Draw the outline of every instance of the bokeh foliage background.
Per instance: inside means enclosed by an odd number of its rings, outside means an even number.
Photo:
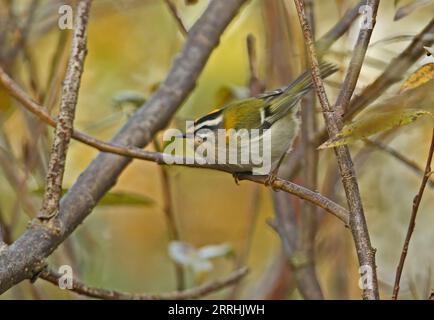
[[[252,272],[243,280],[238,298],[301,298],[282,260],[280,238],[265,222],[273,217],[273,207],[269,190],[247,182],[237,186],[230,175],[211,171],[176,167],[167,169],[170,178],[174,209],[181,240],[198,247],[211,244],[230,243],[234,255],[213,260],[214,269],[199,280],[204,281],[220,277],[232,271],[237,257],[248,249],[247,264]],[[96,207],[85,223],[49,258],[52,265],[70,264],[78,278],[91,285],[128,291],[159,293],[176,289],[173,263],[168,254],[168,232],[165,217],[160,170],[156,164],[135,160],[122,175],[113,191],[140,195],[149,200],[146,204],[136,205],[121,201]],[[148,97],[164,78],[174,58],[184,43],[184,38],[164,2],[159,0],[124,0],[120,1],[96,0],[93,5],[89,28],[88,52],[77,111],[76,127],[101,139],[108,140],[122,125],[128,116],[127,110],[113,108],[113,98],[125,90],[134,90]],[[274,45],[281,49],[280,61],[270,61],[270,47],[267,43],[267,14],[283,29],[288,27],[298,31],[298,19],[291,1],[269,0],[255,0],[249,2],[224,33],[219,46],[213,53],[192,94],[180,109],[170,126],[183,128],[183,120],[192,119],[213,109],[222,98],[222,89],[227,91],[234,86],[247,88],[249,79],[246,38],[249,33],[255,35],[261,76],[269,89],[288,82],[302,70],[303,46],[301,34],[296,37],[275,36]],[[355,162],[373,245],[377,250],[377,262],[382,296],[389,296],[414,197],[420,184],[420,177],[391,157],[381,152],[373,152],[363,162]],[[3,145],[8,140],[12,148],[5,153],[20,176],[27,173],[26,184],[28,196],[34,208],[39,209],[40,198],[35,190],[43,187],[43,173],[46,167],[51,130],[46,131],[0,88],[0,115]],[[317,273],[326,298],[359,298],[357,260],[350,232],[336,219],[324,213],[316,237]],[[34,22],[28,38],[27,52],[2,61],[10,73],[36,99],[46,87],[59,38],[68,41],[71,31],[61,31],[55,26],[58,2],[42,0],[35,13]],[[417,34],[433,16],[434,6],[419,10],[400,20],[392,21],[396,10],[393,1],[382,1],[372,42],[380,42],[370,48],[356,92],[371,82],[411,39],[404,36]],[[428,186],[421,206],[402,282],[402,298],[425,298],[434,285],[431,275],[434,259],[431,252],[434,244],[433,188]],[[422,120],[401,129],[391,142],[392,146],[422,166],[425,162],[431,131],[431,122]],[[5,221],[18,220],[11,238],[19,237],[29,218],[19,204],[23,196],[7,179],[7,167],[3,166],[0,178],[0,208]],[[328,83],[328,92],[334,101],[348,61],[358,28],[356,23],[349,33],[336,43],[325,58],[339,64],[343,70]],[[39,279],[35,284],[23,283],[9,290],[1,299],[24,298],[78,298]],[[316,33],[318,38],[324,34],[355,1],[315,1]],[[97,154],[95,150],[74,141],[69,151],[64,186],[69,187]],[[205,8],[209,1],[199,0],[197,4],[187,5],[182,1],[174,1],[185,24],[190,27]],[[326,177],[326,167],[335,161],[332,150],[320,151],[319,186]],[[12,2],[18,14],[26,18],[29,1],[19,0]],[[287,65],[288,69],[277,78],[269,69],[269,64]],[[335,198],[339,203],[346,204],[338,178]],[[399,89],[398,84],[383,94],[381,99],[392,96]],[[191,288],[196,280],[187,269],[187,286]],[[350,146],[354,155],[363,147],[363,142]],[[227,298],[231,288],[211,296]],[[59,85],[52,90],[58,99]],[[294,207],[300,207],[300,201],[294,198]],[[380,41],[394,36],[394,41]],[[6,11],[1,11],[0,17],[6,17]],[[420,60],[412,70],[425,62]],[[58,105],[53,103],[55,113]]]

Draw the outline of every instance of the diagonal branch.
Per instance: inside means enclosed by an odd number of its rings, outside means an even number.
[[[8,248],[0,252],[0,294],[22,280],[30,278],[44,267],[44,259],[52,253],[75,229],[88,215],[96,205],[99,199],[115,184],[118,177],[131,161],[132,159],[113,154],[101,153],[80,176],[74,185],[62,199],[58,216],[59,225],[56,230],[50,229],[36,221],[30,223],[27,230]],[[148,144],[156,133],[166,126],[177,109],[193,89],[197,79],[206,63],[213,49],[217,46],[220,37],[226,27],[236,14],[245,0],[219,0],[211,2],[203,14],[191,29],[183,49],[176,59],[164,82],[151,98],[134,114],[112,140],[113,144],[142,147]]]
[[[380,76],[371,84],[364,89],[359,95],[354,97],[351,102],[345,115],[345,120],[349,120],[353,118],[365,107],[377,99],[388,88],[395,83],[401,80],[402,75],[412,66],[415,61],[425,54],[424,46],[430,46],[434,41],[434,17],[417,36],[416,35],[411,43],[396,57],[392,60]]]
[[[175,4],[170,0],[164,0],[171,14],[175,20],[177,24],[180,31],[184,37],[188,35],[188,31],[181,17],[180,16]]]
[[[347,108],[356,86],[368,47],[376,20],[377,13],[379,4],[379,0],[368,0],[366,4],[371,10],[372,16],[369,17],[370,21],[366,22],[373,25],[366,27],[362,27],[361,26],[356,44],[352,52],[352,57],[339,95],[336,102],[335,107],[336,111],[342,114],[344,114]]]
[[[54,136],[46,178],[46,184],[41,211],[37,217],[41,219],[49,219],[57,215],[59,208],[59,204],[62,193],[62,184],[65,167],[66,158],[73,129],[73,124],[83,70],[85,57],[87,52],[86,44],[87,40],[87,27],[91,2],[90,0],[81,0],[77,6],[77,16],[72,43],[71,53],[63,86],[59,114]]]
[[[350,225],[357,251],[360,267],[367,268],[372,276],[372,282],[363,287],[363,297],[366,299],[379,299],[377,278],[376,275],[375,252],[371,246],[369,235],[365,219],[362,203],[353,165],[349,151],[347,146],[334,148],[343,183],[350,211]],[[309,55],[312,69],[312,76],[315,88],[321,105],[329,136],[333,136],[337,134],[342,127],[342,121],[330,104],[327,97],[322,79],[321,79],[314,41],[313,41],[311,29],[306,17],[303,0],[294,0],[296,6]]]
[[[417,214],[422,198],[425,189],[428,181],[432,173],[431,168],[431,163],[433,158],[434,148],[434,129],[433,127],[432,138],[427,160],[424,175],[418,193],[415,197],[413,201],[412,211],[410,220],[400,259],[397,268],[392,298],[395,301],[398,297],[400,286],[400,281],[410,242],[415,226]]]
[[[78,294],[93,298],[109,300],[174,300],[197,299],[217,291],[235,284],[247,275],[248,269],[244,267],[234,271],[226,277],[192,288],[181,291],[157,294],[141,294],[124,292],[99,288],[91,287],[81,282],[74,279],[70,290]],[[46,268],[39,275],[39,277],[57,286],[63,275],[53,270]]]

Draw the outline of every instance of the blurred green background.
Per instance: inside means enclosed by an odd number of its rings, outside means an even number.
[[[280,238],[266,222],[274,216],[270,189],[247,182],[236,185],[230,175],[213,171],[174,167],[167,168],[173,197],[174,213],[181,240],[197,247],[228,242],[233,247],[233,255],[212,260],[213,270],[197,279],[186,269],[187,287],[229,274],[235,267],[236,257],[244,254],[249,247],[246,263],[251,271],[241,283],[237,298],[261,298],[270,297],[299,299],[300,295],[291,279],[291,274],[282,267]],[[75,125],[79,129],[106,141],[127,121],[128,113],[113,107],[113,98],[124,90],[134,90],[148,97],[164,78],[185,39],[163,0],[131,1],[95,0],[91,12],[88,40],[88,55],[83,76]],[[97,207],[69,239],[49,259],[53,266],[70,264],[78,278],[91,285],[125,291],[157,293],[176,290],[176,282],[173,264],[168,253],[169,238],[165,216],[160,169],[156,164],[136,160],[123,173],[113,191],[141,195],[151,200],[149,204],[132,206],[121,202]],[[407,227],[413,198],[419,187],[421,178],[391,157],[380,152],[373,152],[362,164],[355,163],[373,245],[377,250],[378,273],[383,297],[390,297],[396,267]],[[270,89],[290,81],[271,77],[267,68],[268,47],[265,12],[275,0],[254,0],[247,3],[225,32],[218,47],[211,56],[193,92],[179,110],[171,126],[183,128],[183,120],[195,118],[213,109],[218,102],[222,88],[233,86],[247,87],[249,79],[246,39],[248,34],[254,34],[259,58],[260,76]],[[317,257],[317,273],[326,298],[359,298],[357,260],[350,232],[336,219],[324,212],[316,239]],[[401,296],[408,298],[424,298],[434,285],[431,275],[434,259],[431,251],[434,244],[433,188],[427,187],[419,213],[403,277]],[[60,34],[65,32],[49,25],[49,17],[57,17],[48,0],[42,1],[35,15],[35,23],[30,33],[28,49],[40,88],[45,86]],[[22,146],[34,144],[34,124],[29,126],[29,117],[0,89],[3,130],[10,142],[20,173],[24,170],[26,154]],[[417,11],[404,19],[394,22],[395,7],[393,1],[382,1],[372,42],[400,35],[416,35],[433,16],[433,6]],[[390,144],[420,165],[424,165],[429,144],[432,124],[427,120],[422,120],[401,129]],[[409,39],[390,43],[380,43],[369,49],[368,57],[376,62],[364,64],[356,93],[376,78],[386,64],[408,44]],[[35,285],[25,282],[9,290],[0,299],[82,298],[38,279]],[[16,209],[19,197],[2,172],[0,176],[0,207],[6,220],[11,221],[14,210],[19,212],[13,238],[17,238],[25,228],[29,219],[21,208]],[[324,34],[355,1],[315,1],[316,27],[317,38]],[[68,189],[96,155],[94,150],[73,140],[68,156],[64,186]],[[334,102],[339,89],[331,82],[341,82],[349,57],[347,52],[354,42],[358,30],[357,22],[349,33],[336,43],[326,58],[339,64],[343,69],[329,84],[327,91]],[[185,24],[190,28],[206,7],[209,1],[200,0],[194,5],[187,5],[182,1],[174,1]],[[9,69],[14,78],[36,98],[30,86],[28,61],[17,57]],[[297,39],[281,40],[282,56],[301,70],[300,57],[284,52],[289,48],[300,51],[300,34]],[[319,186],[325,177],[327,164],[335,162],[332,150],[320,151]],[[291,0],[283,13],[290,24],[298,26],[298,19]],[[26,183],[30,191],[42,187],[43,180],[30,172]],[[342,189],[337,182],[336,202],[346,205]],[[24,15],[28,1],[18,0],[16,10]],[[228,297],[233,289],[227,289],[209,296],[213,298]],[[31,193],[34,208],[39,209],[40,197]],[[399,86],[394,86],[382,96],[387,98],[397,92]],[[280,282],[288,283],[287,288],[282,294],[277,288]],[[354,155],[362,147],[361,143],[351,146]],[[274,283],[271,279],[277,276],[282,277]],[[299,207],[300,201],[294,198],[294,204]],[[47,153],[40,162],[46,163]]]

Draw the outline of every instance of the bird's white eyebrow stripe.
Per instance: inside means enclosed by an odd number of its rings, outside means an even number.
[[[195,131],[202,128],[206,126],[211,127],[215,126],[221,123],[223,116],[221,115],[220,114],[217,118],[208,120],[204,122],[203,122],[198,126],[195,127]]]

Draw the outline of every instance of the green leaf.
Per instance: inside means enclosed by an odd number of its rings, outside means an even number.
[[[430,112],[418,109],[402,109],[400,110],[393,110],[377,112],[372,112],[362,116],[355,121],[344,126],[342,130],[338,134],[321,145],[318,149],[330,148],[344,145],[366,138],[377,133],[412,123],[422,116],[427,115],[434,117]]]
[[[103,206],[152,206],[155,202],[154,200],[146,196],[128,192],[107,192],[98,203],[98,205]],[[37,196],[43,196],[44,192],[44,188],[39,188],[31,191]],[[69,191],[67,187],[62,190],[62,195]]]

